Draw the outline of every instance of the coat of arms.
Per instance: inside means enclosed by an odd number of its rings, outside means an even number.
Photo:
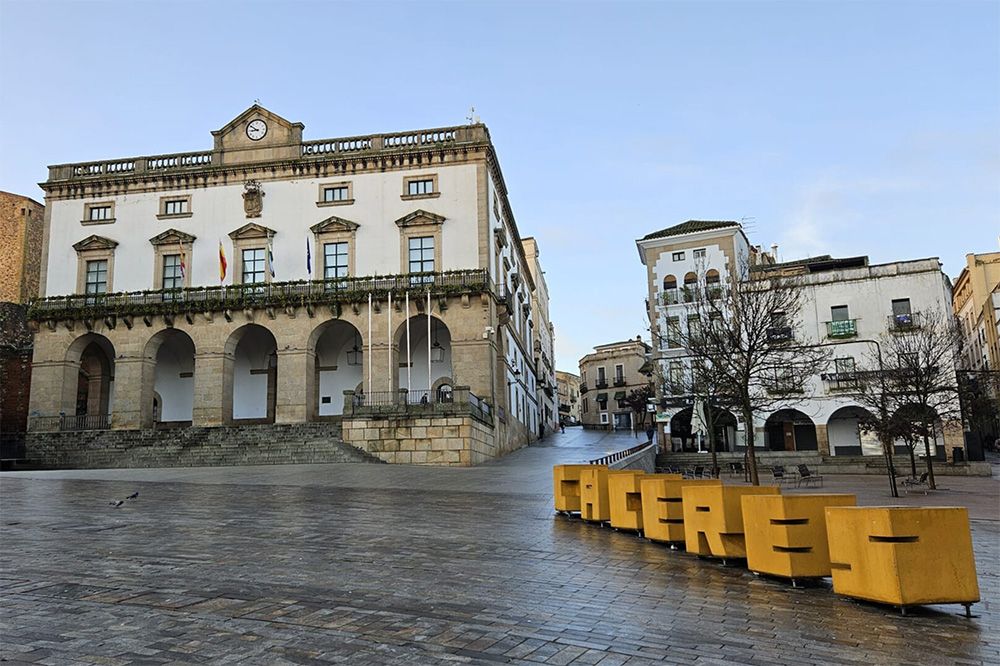
[[[255,180],[249,180],[245,182],[243,195],[245,212],[247,218],[256,218],[261,216],[263,204],[262,200],[264,195],[259,182]]]

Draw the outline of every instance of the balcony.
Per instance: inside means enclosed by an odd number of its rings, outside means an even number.
[[[405,389],[364,393],[347,390],[344,394],[344,417],[390,418],[394,417],[407,418],[427,418],[469,415],[491,428],[494,424],[492,406],[471,392],[467,386],[455,386],[449,391],[440,390],[432,391],[409,391]]]
[[[62,415],[60,418],[60,431],[106,430],[110,428],[110,414],[98,414],[86,415]]]
[[[618,377],[614,380],[613,384],[615,387],[619,387],[626,386],[626,381],[624,377]]]
[[[774,343],[778,343],[791,341],[793,338],[793,331],[791,327],[787,326],[778,326],[776,327],[770,327],[766,329],[767,341]]]
[[[587,393],[589,389],[586,383],[581,383],[579,386],[579,391],[581,395]]]
[[[678,304],[680,301],[678,295],[677,289],[672,289],[664,292],[662,296],[662,304],[667,306],[672,305]]]
[[[903,313],[888,315],[887,322],[889,330],[895,332],[904,332],[917,329],[921,327],[922,321],[921,313],[915,312],[913,313]]]
[[[28,315],[31,321],[91,320],[104,318],[112,328],[116,319],[123,319],[130,326],[130,318],[160,315],[167,317],[197,313],[224,312],[252,309],[287,309],[303,307],[310,311],[324,304],[336,309],[345,304],[367,303],[369,293],[376,300],[386,299],[391,291],[395,297],[408,292],[415,296],[425,295],[429,291],[435,297],[484,293],[490,293],[502,303],[485,269],[474,269],[423,275],[426,282],[412,284],[410,275],[377,276],[311,281],[274,282],[261,284],[203,287],[182,289],[48,297],[34,300],[29,308]]]
[[[829,391],[848,391],[857,390],[860,386],[862,372],[841,372],[825,373],[821,374],[821,378],[826,384]]]
[[[598,389],[604,389],[608,388],[608,383],[605,379],[600,379],[596,382],[595,387]]]
[[[827,330],[827,337],[834,339],[852,338],[857,336],[857,330],[856,319],[832,321],[826,322]]]

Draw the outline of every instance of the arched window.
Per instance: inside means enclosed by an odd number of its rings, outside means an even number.
[[[720,275],[718,271],[714,269],[710,269],[706,274],[706,284],[711,286],[719,284],[720,280]]]
[[[688,272],[684,278],[684,298],[685,302],[693,302],[695,299],[697,283],[697,275],[693,272]]]
[[[677,302],[677,296],[676,292],[677,286],[677,281],[676,277],[672,275],[668,275],[663,280],[664,304],[669,305]]]

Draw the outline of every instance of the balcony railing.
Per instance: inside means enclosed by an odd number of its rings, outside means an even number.
[[[411,275],[355,277],[330,280],[277,282],[241,285],[188,288],[184,289],[48,297],[34,300],[29,309],[29,318],[33,321],[106,318],[113,317],[163,315],[265,308],[311,307],[315,306],[366,302],[369,294],[380,300],[386,298],[389,291],[398,296],[408,292],[417,296],[430,292],[434,297],[484,292],[497,294],[485,268],[423,275],[420,283],[414,283]]]
[[[626,381],[623,377],[619,378],[615,378],[613,385],[616,387],[625,386],[627,382]]]
[[[110,414],[96,414],[88,415],[84,415],[62,415],[60,418],[60,430],[65,431],[100,430],[110,429]]]
[[[830,321],[826,322],[827,328],[827,336],[830,338],[839,339],[857,337],[857,330],[856,319],[846,320]]]
[[[890,331],[904,331],[913,330],[921,327],[922,321],[921,313],[915,312],[913,313],[902,313],[889,315],[887,319],[888,326]]]
[[[596,389],[605,389],[609,386],[607,380],[598,380],[595,385]]]
[[[589,389],[587,384],[582,382],[579,386],[579,391],[581,395],[587,393]]]
[[[388,418],[397,417],[440,417],[469,415],[488,426],[493,426],[493,410],[490,404],[474,394],[466,386],[456,386],[448,390],[441,389],[435,390],[410,391],[403,389],[395,391],[364,392],[344,391],[344,417]]]
[[[769,342],[786,342],[793,339],[793,331],[791,327],[785,326],[779,326],[775,327],[769,327],[766,331],[767,338]]]
[[[821,374],[821,379],[826,383],[829,390],[834,391],[856,390],[860,387],[861,383],[862,372],[855,371],[851,372],[841,372],[825,373]]]

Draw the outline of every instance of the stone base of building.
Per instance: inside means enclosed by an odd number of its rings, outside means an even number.
[[[343,438],[346,443],[390,463],[447,466],[470,466],[494,459],[508,452],[509,448],[498,444],[494,428],[468,415],[429,416],[405,416],[396,415],[385,417],[354,417],[343,420]]]
[[[18,464],[19,468],[51,469],[209,466],[349,462],[382,462],[377,458],[346,444],[342,440],[340,423],[318,423],[280,424],[128,430],[93,430],[69,432],[28,432],[25,444],[26,460]]]

